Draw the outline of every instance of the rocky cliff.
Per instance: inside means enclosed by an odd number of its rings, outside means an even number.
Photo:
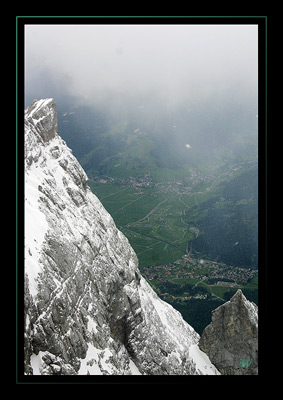
[[[227,302],[220,306],[212,312],[212,321],[203,331],[199,344],[200,348],[208,355],[210,359],[222,374],[227,375],[258,375],[258,310],[257,305],[247,300],[239,288],[234,296]]]
[[[56,106],[52,98],[32,102],[25,112],[25,286],[24,309],[25,326],[24,339],[25,374],[59,375],[112,374],[147,374],[151,375],[166,374],[219,374],[206,355],[198,347],[199,335],[183,319],[180,313],[159,298],[140,274],[137,258],[127,239],[116,227],[113,220],[87,185],[88,178],[71,151],[57,133],[57,121]]]

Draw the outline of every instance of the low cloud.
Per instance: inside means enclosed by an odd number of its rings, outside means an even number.
[[[115,96],[122,101],[129,101],[133,98],[151,93],[157,94],[172,106],[176,105],[188,97],[202,98],[215,92],[219,93],[225,88],[239,86],[248,90],[256,90],[257,82],[257,25],[247,25],[97,25],[26,25],[25,35],[26,77],[26,91],[32,90],[40,72],[47,71],[55,79],[68,81],[68,89],[71,94],[99,101]]]

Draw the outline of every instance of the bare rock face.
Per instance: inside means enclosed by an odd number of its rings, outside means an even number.
[[[240,289],[239,289],[229,301],[212,311],[212,321],[204,330],[200,339],[199,344],[200,349],[206,353],[212,362],[223,375],[254,375],[258,374],[258,310],[257,305],[247,300]]]
[[[198,347],[199,335],[183,319],[180,313],[159,298],[140,274],[136,255],[125,236],[116,227],[114,221],[87,185],[87,175],[57,132],[57,116],[53,98],[33,102],[25,112],[25,291],[24,314],[25,374],[44,375],[79,375],[114,374],[118,375],[145,374],[155,375],[168,374],[219,374],[206,355]]]
[[[25,117],[26,121],[31,122],[35,126],[37,131],[45,143],[49,142],[50,140],[54,138],[57,132],[57,120],[56,105],[53,99],[39,100],[41,101],[34,100],[32,104],[26,109],[25,113]]]

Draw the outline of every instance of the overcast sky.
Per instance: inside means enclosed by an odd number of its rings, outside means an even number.
[[[35,93],[39,84],[48,85],[48,82],[42,82],[44,76],[42,72],[47,71],[46,78],[66,82],[70,94],[91,98],[102,99],[105,93],[113,92],[117,95],[132,95],[150,90],[163,93],[177,101],[181,101],[185,93],[210,93],[231,87],[240,87],[247,92],[257,92],[257,25],[147,25],[25,25],[25,91]]]

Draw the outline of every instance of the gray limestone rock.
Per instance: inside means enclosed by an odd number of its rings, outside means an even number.
[[[212,321],[204,330],[200,339],[199,344],[200,349],[206,353],[214,364],[223,375],[254,375],[258,374],[258,310],[257,305],[247,300],[239,288],[234,296],[227,302],[220,306],[212,312]]]
[[[112,218],[87,185],[87,175],[57,132],[57,120],[55,104],[52,99],[44,99],[33,103],[25,112],[25,326],[25,373],[46,375],[77,374],[121,374],[219,374],[208,358],[198,347],[199,335],[183,319],[180,313],[158,298],[138,270],[138,260],[126,237],[118,230]]]
[[[27,121],[32,123],[36,127],[37,131],[45,143],[49,142],[53,138],[54,138],[57,132],[57,120],[56,105],[53,99],[48,99],[44,100],[39,100],[41,101],[34,100],[32,104],[28,107],[25,113],[26,119]],[[53,153],[54,157],[54,150]]]

